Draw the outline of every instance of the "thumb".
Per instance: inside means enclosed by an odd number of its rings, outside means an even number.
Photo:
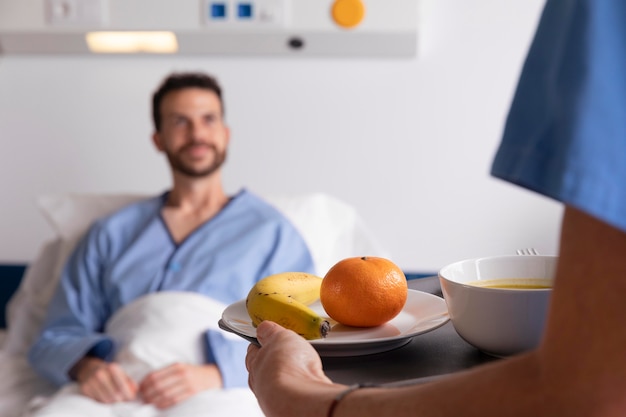
[[[269,321],[265,320],[260,323],[257,327],[256,331],[257,335],[257,339],[261,345],[263,345],[268,342],[278,333],[283,329],[281,326],[274,322]]]

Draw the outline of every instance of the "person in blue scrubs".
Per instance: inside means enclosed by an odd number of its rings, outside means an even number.
[[[332,382],[324,375],[319,358],[313,349],[297,335],[269,322],[262,323],[256,331],[261,348],[250,345],[246,360],[250,375],[250,385],[267,417],[428,416],[547,416],[626,416],[626,156],[626,3],[622,0],[548,0],[527,57],[509,114],[503,138],[492,167],[492,175],[560,201],[564,204],[558,263],[546,332],[540,346],[532,351],[492,363],[430,383],[399,388],[374,388],[354,389]]]
[[[202,294],[227,305],[244,298],[254,283],[265,276],[284,271],[314,272],[313,260],[305,242],[293,225],[273,207],[245,189],[230,197],[224,192],[222,181],[222,167],[226,159],[230,133],[225,121],[221,88],[213,77],[199,73],[181,73],[167,77],[153,96],[154,146],[166,156],[171,168],[173,183],[171,189],[161,195],[132,204],[95,223],[78,244],[63,271],[59,287],[52,300],[41,334],[29,351],[29,361],[37,372],[58,385],[77,381],[83,395],[107,404],[138,399],[162,409],[170,407],[206,389],[248,387],[244,360],[247,342],[225,338],[222,331],[208,330],[205,335],[206,364],[181,364],[153,371],[141,381],[135,381],[113,360],[117,342],[104,332],[108,320],[120,309],[147,294],[164,291],[186,291]]]

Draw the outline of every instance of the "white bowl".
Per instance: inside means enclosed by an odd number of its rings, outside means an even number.
[[[446,266],[440,270],[438,276],[453,326],[462,338],[485,353],[500,357],[516,354],[532,349],[538,345],[541,339],[545,325],[551,289],[518,289],[486,288],[475,285],[477,281],[498,280],[518,278],[527,279],[544,279],[551,285],[554,276],[558,257],[554,256],[533,255],[527,256],[513,255],[464,260]]]

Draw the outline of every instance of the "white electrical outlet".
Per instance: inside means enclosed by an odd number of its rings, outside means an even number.
[[[75,22],[77,18],[77,0],[46,0],[46,19],[49,24],[60,24],[64,23]]]
[[[45,0],[46,22],[55,26],[92,25],[103,25],[106,23],[108,14],[107,4],[106,0]]]
[[[286,26],[288,22],[289,11],[287,2],[283,0],[258,0],[257,15],[257,20],[262,24],[271,24],[281,26]]]

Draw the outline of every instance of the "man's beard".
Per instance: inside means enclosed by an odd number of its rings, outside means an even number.
[[[220,169],[220,168],[224,163],[226,159],[226,150],[219,152],[215,146],[210,144],[206,145],[213,151],[214,157],[213,161],[209,166],[202,168],[196,168],[184,161],[184,158],[180,157],[179,154],[185,152],[187,147],[197,145],[195,144],[191,144],[184,147],[177,153],[166,152],[167,157],[173,170],[190,177],[197,178],[206,177],[211,175]]]

